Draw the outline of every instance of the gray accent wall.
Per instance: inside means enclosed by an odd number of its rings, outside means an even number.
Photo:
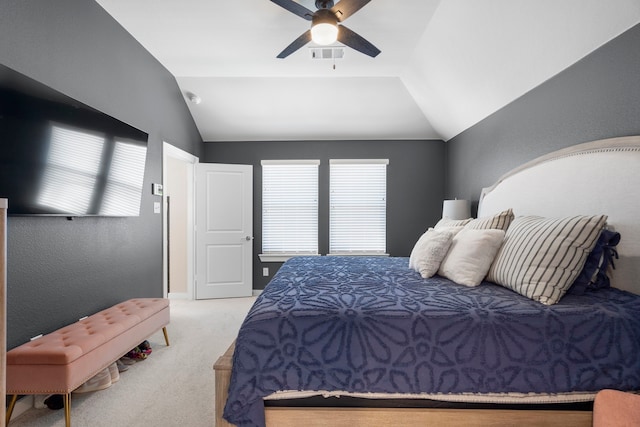
[[[467,198],[477,202],[482,188],[492,185],[500,176],[519,165],[547,153],[580,143],[600,139],[640,134],[640,24],[632,28],[590,54],[578,62],[446,143],[448,162],[446,184],[446,194],[450,197]]]
[[[253,216],[254,236],[253,289],[263,289],[281,264],[260,262],[258,255],[261,250],[261,205],[262,174],[260,160],[287,159],[319,159],[321,163],[319,170],[319,252],[325,255],[328,251],[329,208],[329,159],[355,159],[388,158],[387,177],[387,252],[393,256],[408,256],[417,239],[429,226],[433,226],[441,216],[444,190],[445,162],[445,151],[444,142],[439,140],[423,140],[419,141],[312,141],[290,142],[205,142],[204,161],[211,163],[247,164],[254,166],[254,209]],[[262,277],[262,267],[270,267],[270,277]]]
[[[78,218],[71,220],[58,217],[10,217],[8,223],[8,347],[12,348],[41,333],[46,333],[129,298],[162,296],[162,216],[153,212],[153,202],[160,201],[159,197],[151,195],[151,182],[162,182],[162,141],[166,141],[197,156],[201,155],[202,141],[174,77],[94,1],[80,0],[0,1],[0,63],[39,81],[73,98],[142,130],[149,134],[145,187],[140,218]]]

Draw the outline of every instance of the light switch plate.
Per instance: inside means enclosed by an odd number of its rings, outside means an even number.
[[[161,196],[163,195],[163,185],[158,183],[152,183],[152,195]]]
[[[155,215],[161,213],[161,206],[160,202],[154,202],[153,207]]]

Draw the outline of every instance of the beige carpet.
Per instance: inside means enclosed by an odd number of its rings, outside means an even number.
[[[148,338],[153,350],[147,360],[137,362],[120,375],[120,380],[105,390],[72,396],[71,421],[73,427],[110,427],[114,426],[167,427],[212,427],[214,423],[214,373],[212,367],[217,358],[224,352],[235,338],[239,327],[256,298],[236,298],[232,299],[192,301],[180,300],[171,300],[171,323],[167,328],[171,346],[166,348],[161,331]],[[63,410],[37,409],[33,408],[11,421],[10,427],[61,427],[65,426]]]

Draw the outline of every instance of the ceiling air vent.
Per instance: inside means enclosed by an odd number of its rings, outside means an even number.
[[[311,59],[343,59],[344,55],[344,47],[309,47],[310,55]]]

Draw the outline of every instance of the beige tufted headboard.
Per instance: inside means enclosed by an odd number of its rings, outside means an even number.
[[[612,280],[614,286],[640,295],[640,135],[601,140],[580,144],[545,155],[514,169],[501,177],[493,186],[483,189],[479,202],[478,217],[487,216],[509,208],[513,209],[516,216],[535,215],[550,217],[602,214],[608,215],[608,226],[621,234],[621,241],[617,248],[621,259],[616,260]]]

